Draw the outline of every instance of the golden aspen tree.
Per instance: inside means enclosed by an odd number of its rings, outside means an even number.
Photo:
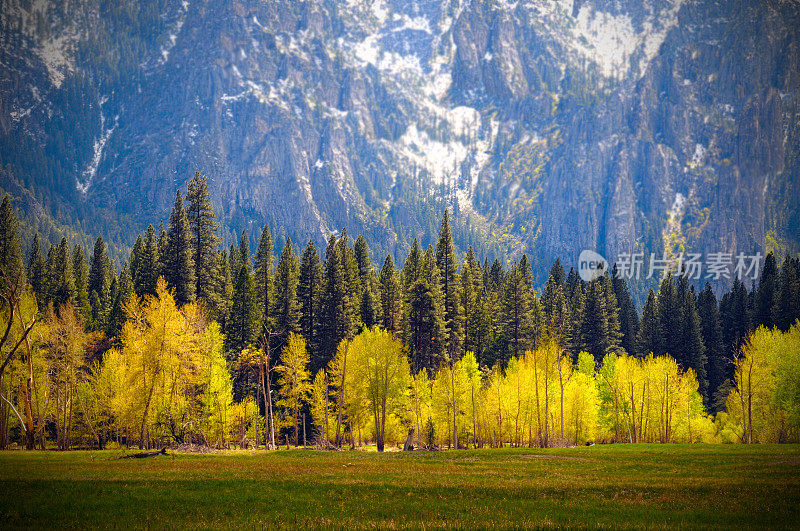
[[[309,360],[305,339],[297,333],[290,333],[286,344],[282,350],[280,356],[279,365],[275,368],[279,375],[279,395],[278,405],[285,408],[287,413],[284,419],[285,426],[294,426],[294,443],[296,447],[299,442],[299,432],[300,410],[307,401],[311,386],[309,380],[310,376],[307,367]]]

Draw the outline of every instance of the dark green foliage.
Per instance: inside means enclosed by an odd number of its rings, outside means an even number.
[[[774,324],[774,312],[778,291],[778,273],[776,260],[774,255],[771,251],[766,257],[759,281],[758,288],[755,293],[754,310],[752,320],[754,328],[760,326],[764,326],[770,329]]]
[[[149,225],[145,236],[143,245],[138,259],[135,273],[133,277],[135,291],[139,297],[143,297],[150,295],[155,295],[157,280],[160,275],[160,259],[157,238],[153,226]]]
[[[619,311],[619,321],[621,336],[620,346],[630,355],[637,355],[637,340],[639,325],[639,319],[635,306],[628,290],[627,284],[624,278],[618,278],[616,263],[612,270],[612,279],[615,296]]]
[[[320,330],[321,308],[323,292],[323,268],[318,252],[313,243],[310,239],[302,255],[299,271],[299,277],[297,289],[297,296],[299,300],[300,324],[300,334],[306,339],[311,359],[320,359],[321,343],[318,334]],[[320,367],[312,367],[314,373]]]
[[[220,242],[216,234],[218,226],[215,220],[216,216],[212,205],[208,188],[207,178],[199,172],[195,172],[195,176],[188,182],[186,200],[188,204],[186,209],[191,235],[191,245],[194,262],[195,289],[196,297],[204,301],[211,307],[218,307],[220,303],[216,286],[216,277],[218,273],[218,265],[216,261],[216,248]]]
[[[481,267],[477,260],[472,246],[469,246],[462,268],[460,282],[462,307],[464,311],[464,351],[472,351],[479,360],[482,359],[487,331],[486,316],[484,310],[483,277]]]
[[[722,341],[724,352],[724,357],[731,361],[735,358],[751,329],[748,308],[748,296],[747,289],[741,281],[735,279],[731,290],[724,295],[720,303],[720,319],[722,331]],[[726,365],[725,379],[732,379],[733,363]]]
[[[109,314],[106,327],[105,332],[108,337],[114,338],[118,337],[127,318],[125,308],[130,299],[133,292],[133,287],[131,277],[127,264],[121,270],[113,291],[113,302]]]
[[[94,246],[88,278],[88,290],[91,308],[91,325],[93,330],[101,330],[105,328],[112,301],[110,292],[113,275],[113,268],[107,253],[107,248],[102,238],[98,237]]]
[[[66,238],[62,238],[61,242],[48,253],[48,268],[50,281],[49,298],[57,312],[65,304],[73,302],[73,298],[75,289],[72,266],[72,258]]]
[[[40,309],[43,309],[44,302],[47,298],[47,269],[45,260],[40,247],[38,233],[34,235],[34,239],[29,253],[27,275],[31,286],[36,296]]]
[[[439,273],[435,258],[432,252],[429,248],[419,262],[420,270],[417,279],[407,291],[407,304],[408,310],[404,318],[404,336],[412,369],[416,373],[425,368],[432,374],[443,359],[445,344],[444,340],[446,333]]]
[[[718,412],[723,406],[716,398],[717,392],[723,382],[726,373],[725,368],[727,362],[723,355],[723,350],[721,340],[721,329],[717,301],[710,284],[706,283],[704,288],[697,297],[697,308],[700,321],[701,335],[707,361],[706,366],[708,383],[707,400],[707,406],[710,412]],[[724,396],[721,400],[724,404]]]
[[[380,281],[380,300],[381,312],[380,316],[381,326],[390,331],[396,333],[400,330],[402,317],[402,301],[403,297],[400,277],[394,266],[391,256],[388,254],[380,271],[379,283]]]
[[[274,316],[276,327],[284,341],[290,332],[300,332],[300,302],[298,298],[299,265],[298,260],[293,250],[291,239],[287,238],[275,271],[275,289],[276,295]],[[244,252],[239,256],[245,256]],[[242,261],[249,261],[248,258]]]
[[[90,303],[90,298],[88,290],[88,282],[89,272],[82,246],[77,243],[73,250],[73,269],[75,281],[75,307],[81,319],[87,328],[91,330],[92,309]]]
[[[26,276],[19,235],[19,227],[15,212],[11,204],[10,196],[6,194],[0,207],[0,290],[7,291],[21,292],[26,282]]]
[[[324,274],[324,289],[322,297],[322,309],[319,337],[320,350],[312,353],[311,366],[316,367],[326,366],[333,356],[340,342],[346,338],[351,338],[357,328],[357,295],[352,292],[351,281],[356,261],[347,259],[347,245],[345,239],[346,235],[339,239],[334,236],[330,237],[325,253]]]
[[[463,319],[461,301],[459,294],[458,271],[458,266],[455,253],[455,247],[450,226],[448,210],[445,210],[440,229],[436,249],[436,262],[440,277],[440,288],[442,293],[443,313],[446,334],[445,339],[445,350],[450,359],[453,360],[461,355],[461,346],[463,342]]]
[[[268,226],[265,225],[260,236],[259,243],[255,257],[254,272],[258,303],[261,311],[262,319],[262,325],[264,329],[271,329],[272,325],[271,317],[271,313],[274,303],[273,270],[273,261],[274,261],[272,236]]]
[[[703,398],[707,405],[710,399],[707,372],[707,359],[701,331],[701,323],[696,305],[695,293],[689,287],[686,276],[681,275],[677,282],[676,291],[679,300],[680,322],[680,331],[681,341],[675,346],[673,356],[683,369],[694,369],[699,386],[699,391]]]
[[[637,348],[639,356],[646,356],[651,353],[658,355],[664,353],[663,342],[663,335],[661,329],[656,298],[654,291],[650,289],[647,300],[644,306],[637,341]]]
[[[505,279],[501,301],[502,322],[504,333],[505,348],[500,361],[503,368],[511,357],[518,357],[533,345],[535,325],[535,316],[533,312],[534,296],[529,278],[530,272],[526,266],[527,262],[520,261],[514,264]]]
[[[800,259],[787,256],[785,259],[781,268],[779,284],[777,296],[773,313],[774,324],[782,331],[787,331],[794,322],[800,318]]]
[[[229,354],[229,361],[235,361],[242,349],[256,340],[259,330],[258,323],[259,313],[254,284],[249,271],[244,265],[240,265],[233,284],[233,291],[231,309],[225,328],[226,336],[225,347]]]
[[[619,329],[618,311],[611,280],[608,275],[604,275],[587,284],[585,299],[582,315],[582,328],[581,332],[583,343],[583,349],[592,354],[598,364],[602,362],[603,357],[607,354],[618,351],[620,347],[620,339],[621,335]]]
[[[179,305],[191,302],[195,299],[195,267],[192,246],[192,234],[180,191],[177,191],[174,206],[170,218],[166,241],[166,250],[162,260],[164,267],[164,276],[167,283],[175,291],[175,300]]]

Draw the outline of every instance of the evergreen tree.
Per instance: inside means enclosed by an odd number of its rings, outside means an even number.
[[[566,344],[567,348],[572,355],[573,361],[577,360],[579,353],[586,350],[583,338],[583,321],[585,302],[584,284],[574,273],[572,269],[565,285],[567,289],[565,294],[568,298],[568,316],[566,332]]]
[[[128,268],[130,276],[132,280],[132,286],[135,290],[135,280],[142,263],[144,251],[144,240],[141,234],[138,235],[135,243],[131,251],[128,262]]]
[[[155,230],[152,225],[149,225],[144,239],[144,243],[135,276],[133,277],[134,283],[134,291],[141,297],[149,296],[156,296],[157,281],[160,274],[160,261],[159,248]]]
[[[380,312],[380,299],[378,295],[377,279],[369,255],[369,249],[366,240],[360,235],[356,240],[353,248],[355,261],[358,269],[359,303],[359,314],[362,325],[370,328],[378,323]]]
[[[75,306],[85,326],[90,330],[91,324],[92,310],[90,304],[90,298],[88,292],[88,280],[89,272],[82,246],[76,243],[73,250],[73,269],[75,281]]]
[[[697,298],[697,308],[700,321],[701,334],[707,360],[706,366],[708,383],[707,400],[707,407],[709,412],[716,413],[724,402],[725,396],[721,400],[717,400],[716,394],[722,384],[725,371],[726,360],[723,356],[723,352],[721,340],[721,328],[718,310],[717,300],[709,283],[707,283]]]
[[[247,235],[246,230],[243,229],[241,234],[240,239],[238,250],[238,257],[241,264],[248,268],[248,272],[251,268],[251,259],[250,252],[249,239]]]
[[[506,347],[503,357],[500,361],[504,368],[511,356],[517,358],[530,348],[532,343],[531,333],[533,328],[533,318],[531,311],[533,294],[526,280],[525,273],[519,263],[515,263],[505,278],[502,303],[503,324]]]
[[[416,373],[426,368],[431,375],[435,371],[443,357],[445,345],[444,339],[446,333],[438,267],[433,254],[429,248],[419,262],[419,276],[408,289],[407,300],[408,311],[404,318],[404,333],[412,370]]]
[[[669,272],[662,280],[657,297],[657,303],[660,329],[662,334],[661,350],[653,353],[659,355],[668,354],[675,357],[675,352],[680,349],[680,345],[682,341],[681,335],[680,316],[680,297],[678,296],[672,272]]]
[[[463,340],[463,320],[458,281],[458,267],[455,252],[455,247],[450,226],[448,210],[445,210],[440,229],[436,249],[436,261],[440,276],[440,286],[443,298],[443,314],[445,325],[445,350],[451,362],[460,357]]]
[[[335,236],[331,236],[326,249],[325,256],[324,289],[322,303],[322,318],[320,322],[320,328],[319,337],[321,348],[319,352],[312,352],[311,365],[314,369],[328,365],[341,341],[351,329],[352,317],[349,313],[348,296],[346,284],[346,276],[342,262],[341,250]]]
[[[565,280],[563,268],[558,258],[552,267],[542,295],[542,301],[543,311],[547,321],[545,327],[548,333],[556,338],[563,339],[566,337],[568,314],[566,299],[564,295],[564,282]]]
[[[777,297],[778,287],[778,275],[777,266],[774,254],[771,251],[766,257],[759,281],[758,288],[755,294],[753,321],[754,328],[761,326],[772,328],[774,324],[773,313]]]
[[[170,217],[169,228],[167,234],[166,253],[163,258],[164,268],[164,276],[169,286],[175,290],[175,300],[180,305],[192,302],[195,298],[195,267],[192,248],[192,236],[187,215],[184,206],[181,192],[177,190],[174,207]]]
[[[120,272],[114,292],[114,297],[105,331],[107,336],[113,338],[118,338],[122,330],[122,328],[127,318],[126,311],[126,306],[130,300],[133,291],[133,287],[129,268],[126,264]]]
[[[88,290],[91,306],[91,322],[94,330],[100,330],[104,329],[112,301],[110,291],[113,274],[113,268],[107,253],[107,248],[102,238],[98,237],[94,246],[88,278]]]
[[[619,322],[621,335],[620,346],[630,355],[637,356],[637,340],[639,325],[638,315],[635,306],[628,290],[627,284],[624,278],[619,277],[616,263],[612,271],[612,279],[615,296],[619,310]]]
[[[250,273],[245,265],[240,263],[233,285],[233,291],[231,309],[226,325],[226,338],[225,346],[229,354],[229,361],[237,360],[240,351],[256,340],[258,332],[258,320],[259,314],[254,284]]]
[[[699,391],[707,405],[709,401],[707,370],[707,359],[702,339],[701,324],[696,305],[695,294],[689,287],[686,275],[681,275],[677,283],[677,295],[681,303],[679,307],[680,313],[680,333],[682,340],[677,346],[672,355],[683,369],[692,368],[695,372],[699,386]]]
[[[483,277],[481,268],[475,256],[473,248],[470,244],[462,268],[460,284],[461,285],[462,307],[464,311],[464,352],[469,351],[473,352],[478,359],[482,359],[486,331],[484,326],[483,297]]]
[[[187,188],[187,215],[191,236],[192,255],[194,260],[195,292],[197,298],[208,302],[210,306],[218,306],[215,277],[218,273],[218,267],[215,250],[219,243],[219,239],[216,234],[218,226],[215,220],[216,216],[210,198],[206,176],[196,171],[194,176],[189,182]]]
[[[66,238],[62,238],[62,240],[51,255],[53,260],[47,265],[50,269],[51,287],[51,300],[56,311],[59,312],[61,307],[68,303],[72,303],[75,289],[72,266],[72,258]]]
[[[23,261],[19,233],[19,225],[11,203],[10,196],[6,193],[0,206],[0,290],[7,292],[21,293],[26,285],[26,276]]]
[[[410,289],[413,284],[419,280],[421,268],[421,258],[422,256],[418,241],[415,237],[413,241],[411,249],[404,263],[402,270],[403,283],[406,290]]]
[[[36,233],[29,253],[28,260],[27,275],[30,284],[37,298],[40,310],[43,309],[47,295],[47,273],[45,260],[40,247],[38,233]]]
[[[160,277],[164,277],[166,281],[167,274],[166,270],[167,264],[168,240],[168,234],[163,225],[163,222],[159,222],[159,226],[157,242],[158,253],[157,251],[158,263],[156,269],[156,278]]]
[[[644,306],[637,339],[637,351],[640,356],[644,357],[651,353],[658,356],[664,352],[663,343],[663,334],[662,334],[656,298],[654,291],[650,289],[648,295],[647,300]]]
[[[276,327],[284,340],[291,332],[300,332],[300,304],[297,295],[299,276],[299,265],[298,260],[293,250],[291,239],[287,238],[275,271],[275,289],[276,293],[275,320]]]
[[[611,281],[607,274],[588,283],[587,288],[583,313],[582,336],[585,350],[593,355],[597,364],[601,363],[605,355],[620,350],[620,335],[617,309]]]
[[[390,255],[387,255],[380,272],[380,291],[381,313],[381,325],[387,330],[394,333],[398,333],[401,329],[402,311],[402,284]]]
[[[273,284],[273,261],[274,261],[272,237],[269,227],[265,223],[260,237],[255,259],[254,269],[255,275],[255,283],[258,297],[258,301],[262,317],[262,325],[264,329],[270,329],[273,325],[271,319],[271,313],[274,305]]]
[[[791,326],[800,318],[800,260],[787,256],[784,261],[781,268],[779,285],[773,313],[773,321],[776,327],[784,332],[788,331]]]
[[[723,296],[720,306],[720,317],[722,332],[723,347],[725,351],[725,357],[729,360],[733,360],[737,355],[750,332],[750,325],[748,309],[748,295],[746,287],[739,279],[735,278],[731,290]],[[733,379],[733,364],[726,364],[725,379]]]
[[[313,242],[309,240],[301,259],[297,291],[300,307],[300,324],[299,329],[302,336],[307,340],[307,344],[311,353],[311,359],[320,360],[321,346],[318,335],[320,328],[321,310],[323,287],[323,268],[318,252]],[[311,367],[316,370],[322,367]]]

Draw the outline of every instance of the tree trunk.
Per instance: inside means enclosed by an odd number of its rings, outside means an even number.
[[[337,421],[336,446],[338,449],[341,445],[340,433],[342,420],[342,412],[344,396],[344,391],[346,371],[346,364],[349,345],[349,338],[345,344],[345,349],[343,359],[341,382],[339,392],[338,404]]]

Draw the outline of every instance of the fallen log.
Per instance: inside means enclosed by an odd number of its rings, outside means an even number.
[[[154,457],[160,455],[167,455],[166,448],[162,448],[160,451],[150,452],[142,452],[134,454],[125,455],[117,458],[119,459],[138,458],[143,458]]]

